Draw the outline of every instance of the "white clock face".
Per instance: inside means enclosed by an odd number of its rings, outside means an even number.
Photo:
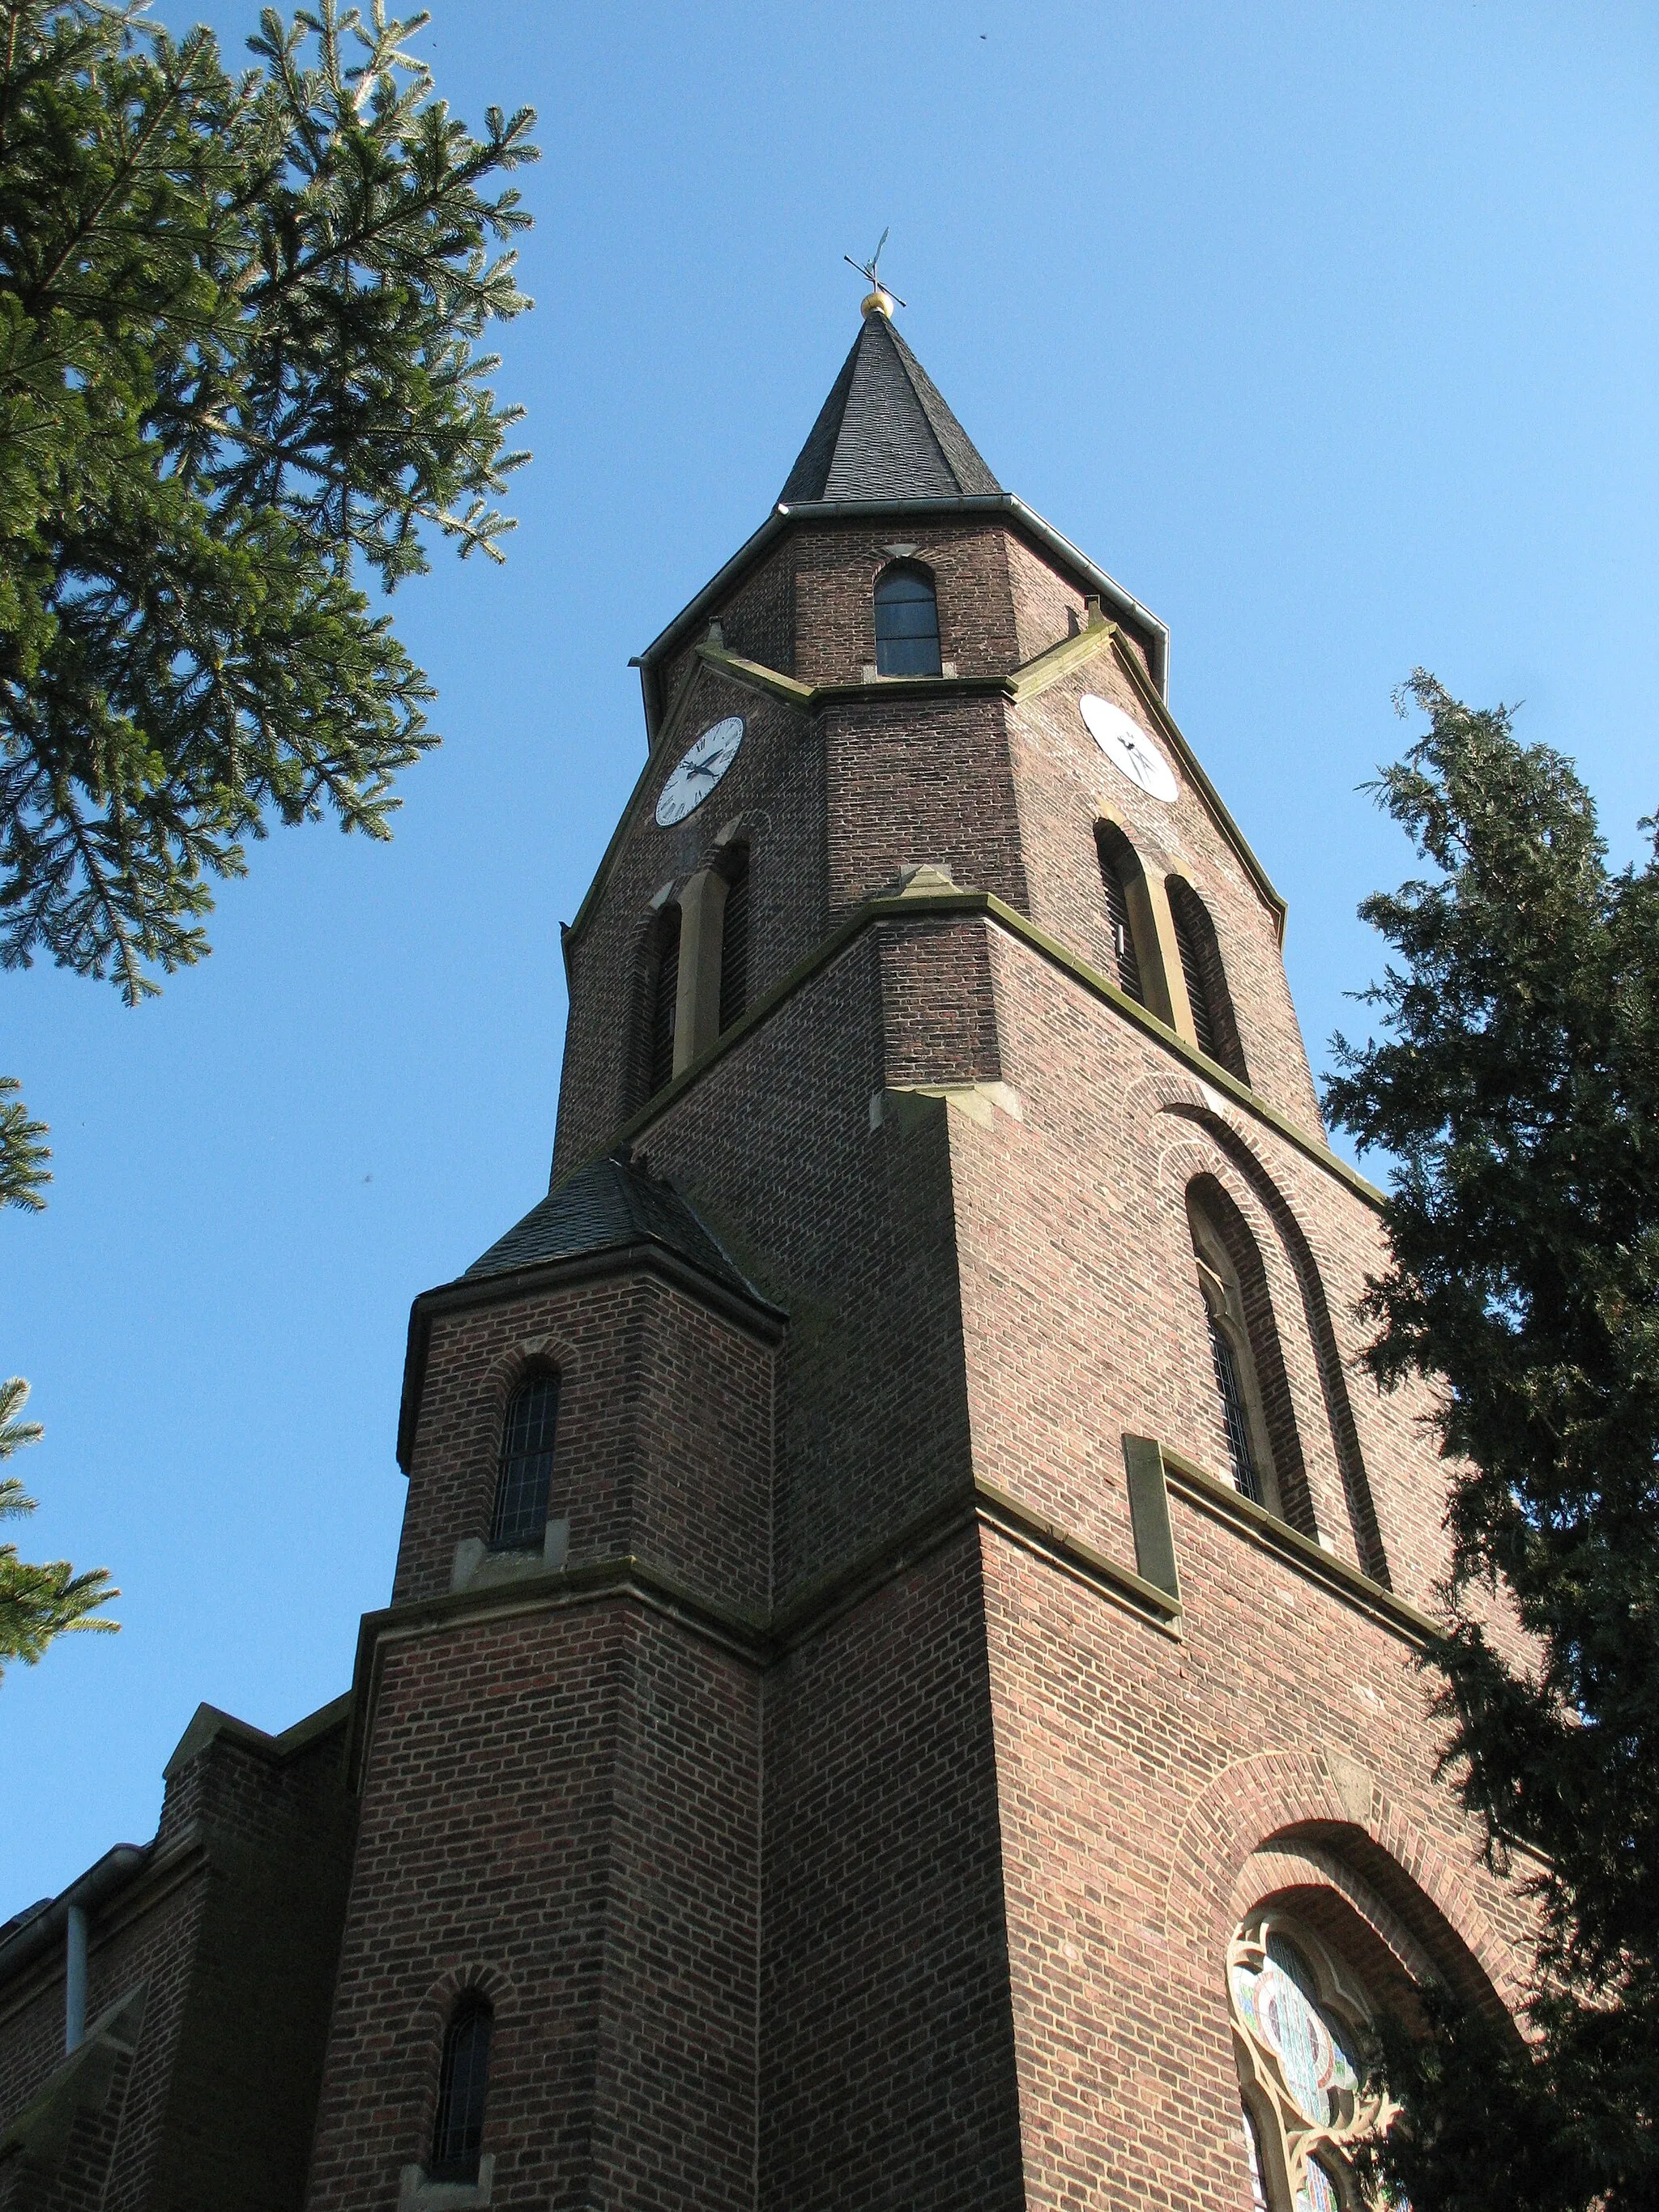
[[[1120,708],[1094,695],[1084,695],[1079,702],[1079,712],[1087,729],[1108,759],[1139,787],[1164,804],[1175,801],[1179,788],[1169,764],[1148,733]]]
[[[713,791],[737,757],[745,731],[743,718],[730,715],[708,728],[686,751],[664,785],[656,806],[655,819],[658,826],[672,826],[687,818]]]

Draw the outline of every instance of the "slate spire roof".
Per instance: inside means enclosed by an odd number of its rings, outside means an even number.
[[[720,1286],[755,1304],[770,1305],[736,1267],[689,1204],[672,1187],[619,1155],[613,1154],[586,1166],[564,1180],[465,1272],[463,1281],[498,1275],[556,1260],[571,1259],[641,1244],[654,1244],[690,1265]]]
[[[1000,494],[1001,488],[886,313],[868,308],[858,337],[779,497],[781,506],[821,501],[871,501]]]

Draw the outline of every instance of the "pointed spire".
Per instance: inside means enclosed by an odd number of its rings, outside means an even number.
[[[886,295],[877,290],[865,302],[861,330],[779,497],[781,506],[817,501],[870,501],[998,494],[1001,489],[933,384],[892,323]]]

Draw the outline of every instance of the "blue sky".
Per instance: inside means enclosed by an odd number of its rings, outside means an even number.
[[[885,223],[902,329],[995,471],[1170,623],[1172,708],[1291,907],[1287,957],[1315,1063],[1378,953],[1353,916],[1361,895],[1405,873],[1406,850],[1356,788],[1404,739],[1389,694],[1418,663],[1473,702],[1525,701],[1521,728],[1577,757],[1620,858],[1659,798],[1655,724],[1659,33],[1650,9],[1601,4],[1052,5],[555,6],[544,0],[439,0],[422,46],[461,115],[526,100],[540,112],[523,273],[537,311],[504,335],[500,388],[530,409],[508,568],[441,562],[393,603],[399,631],[439,684],[443,750],[408,776],[395,843],[376,848],[325,828],[276,833],[220,899],[211,959],[142,1012],[50,968],[0,978],[3,1063],[52,1127],[57,1181],[45,1216],[0,1218],[0,1371],[28,1375],[47,1440],[16,1466],[42,1500],[27,1548],[116,1570],[121,1635],[70,1639],[0,1684],[0,1915],[63,1886],[112,1842],[152,1833],[165,1759],[201,1699],[276,1730],[347,1685],[360,1612],[386,1601],[404,1492],[392,1450],[409,1301],[469,1264],[544,1188],[565,1011],[556,926],[574,911],[643,756],[635,653],[764,516],[855,332],[860,286],[841,254],[866,252]],[[210,11],[233,49],[254,21],[252,0]]]

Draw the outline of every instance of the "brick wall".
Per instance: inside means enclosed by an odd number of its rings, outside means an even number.
[[[503,1417],[509,1398],[532,1365],[556,1368],[562,1386],[549,1515],[568,1518],[571,1564],[635,1555],[707,1595],[743,1609],[763,1609],[769,1596],[772,1400],[772,1352],[654,1276],[635,1274],[437,1316],[433,1322],[393,1595],[397,1604],[448,1590],[457,1540],[489,1535]]]
[[[118,2063],[105,2095],[74,2118],[61,2161],[38,2171],[29,2155],[0,2165],[0,2203],[10,2212],[297,2212],[302,2197],[336,1963],[355,1818],[343,1784],[343,1714],[292,1750],[231,1723],[172,1767],[154,1858],[92,1921],[88,1947],[88,2027],[137,1988],[143,1992],[136,2050]],[[63,2065],[64,2001],[61,1944],[0,1992],[0,2123],[27,2106]]]
[[[657,2208],[732,2207],[750,2203],[754,2154],[755,1937],[758,1882],[755,1683],[750,1669],[628,1600],[616,1598],[414,1634],[385,1648],[362,1783],[362,1823],[309,2202],[334,2212],[397,2204],[400,2168],[428,2154],[443,2023],[459,1989],[483,1986],[495,2012],[484,2148],[495,2155],[494,2205],[605,2204]]]

